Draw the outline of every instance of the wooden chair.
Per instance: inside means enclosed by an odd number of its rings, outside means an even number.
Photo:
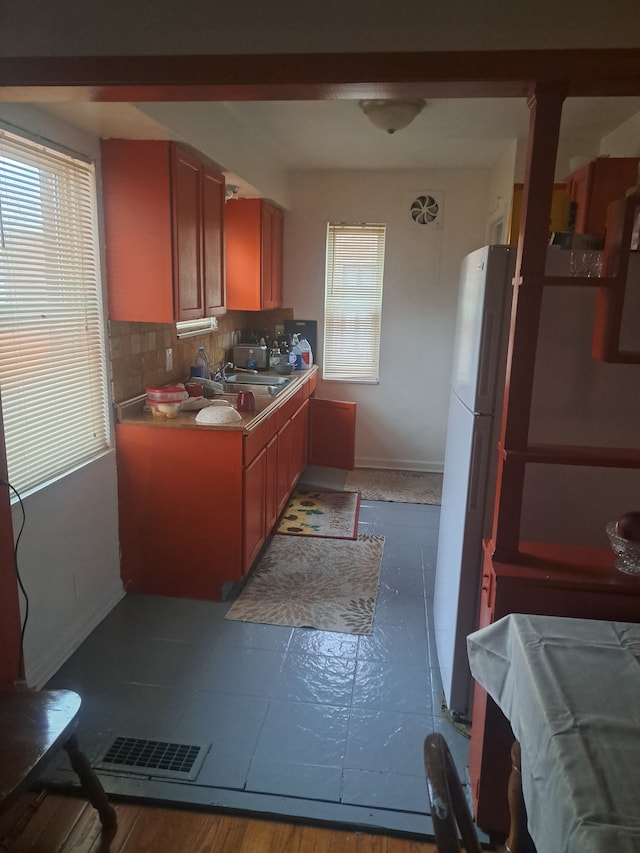
[[[114,834],[117,824],[116,812],[108,802],[104,789],[85,755],[81,751],[75,734],[81,702],[80,696],[76,692],[66,690],[40,691],[9,689],[0,691],[0,814],[10,809],[17,801],[20,795],[37,777],[43,767],[60,748],[65,750],[89,800],[99,814],[104,833]],[[0,840],[0,849],[7,849],[7,836]],[[13,833],[10,828],[7,834],[10,838]]]
[[[468,804],[452,757],[445,739],[440,733],[431,733],[424,740],[424,758],[428,795],[431,808],[431,814],[438,853],[461,853],[460,836],[467,853],[481,853],[481,848]]]

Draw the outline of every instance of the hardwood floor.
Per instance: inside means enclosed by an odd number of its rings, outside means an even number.
[[[435,844],[403,838],[326,828],[217,813],[154,807],[130,803],[114,803],[118,816],[118,829],[110,841],[102,838],[99,820],[96,811],[81,798],[51,794],[46,797],[33,817],[8,849],[17,853],[436,853]]]

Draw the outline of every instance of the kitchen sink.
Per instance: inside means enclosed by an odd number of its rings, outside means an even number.
[[[250,385],[269,385],[278,386],[285,385],[291,380],[282,376],[268,376],[256,374],[239,374],[230,375],[226,377],[226,383],[240,383]]]
[[[273,396],[283,389],[288,383],[290,379],[280,376],[264,376],[253,374],[234,374],[227,377],[224,386],[225,393],[238,393],[239,391],[250,390],[256,395],[267,396]]]

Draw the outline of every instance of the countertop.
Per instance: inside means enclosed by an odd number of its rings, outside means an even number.
[[[175,418],[158,417],[145,410],[146,394],[114,404],[117,423],[175,429],[190,429],[224,431],[241,431],[245,434],[249,434],[297,392],[318,370],[317,364],[308,369],[291,373],[291,379],[283,390],[273,396],[268,396],[256,394],[256,412],[242,413],[242,420],[227,424],[200,424],[195,421],[198,411],[180,411]],[[218,394],[214,399],[227,400],[235,407],[237,394]],[[259,371],[262,376],[280,376],[274,371]]]

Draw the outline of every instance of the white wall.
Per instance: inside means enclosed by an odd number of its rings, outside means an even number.
[[[514,177],[518,152],[518,140],[513,139],[506,147],[502,155],[491,170],[488,198],[488,207],[487,224],[485,232],[485,240],[486,244],[497,243],[506,243],[511,216],[513,197]]]
[[[250,186],[242,191],[243,197],[262,197],[271,199],[286,208],[290,203],[287,174],[281,163],[281,152],[268,150],[263,140],[256,140],[254,127],[246,128],[235,110],[233,103],[155,103],[138,105],[140,110],[169,129],[174,138],[184,140],[215,161],[224,169],[237,175]]]
[[[319,3],[314,0],[281,0],[277,4],[256,0],[238,2],[201,0],[135,0],[113,0],[107,3],[79,3],[75,0],[25,0],[3,4],[11,7],[11,24],[0,28],[0,54],[7,56],[170,54],[274,53],[463,50],[632,47],[638,46],[638,9],[636,0],[493,0],[451,0],[443,4],[414,0],[392,3],[387,0],[356,0]]]
[[[117,495],[115,453],[110,451],[99,459],[77,470],[53,484],[24,498],[26,523],[19,547],[19,564],[21,576],[29,598],[29,617],[25,637],[25,664],[27,681],[32,688],[42,686],[106,615],[124,594],[119,574]],[[13,507],[13,532],[18,533],[21,520],[20,509]]]
[[[461,257],[484,243],[489,171],[447,170],[441,171],[311,172],[294,174],[292,181],[292,204],[285,221],[284,304],[293,307],[297,319],[318,319],[318,362],[322,362],[326,222],[383,222],[387,224],[380,377],[379,385],[318,381],[318,397],[357,402],[356,464],[360,466],[435,471],[442,471],[448,404],[448,391]],[[432,191],[443,201],[440,223],[420,227],[409,218],[410,202],[424,191]]]
[[[123,595],[119,572],[118,526],[115,451],[111,451],[56,482],[23,498],[26,520],[18,551],[19,570],[29,598],[29,617],[25,637],[25,663],[27,680],[30,686],[39,687],[51,676]],[[36,109],[20,105],[7,105],[0,108],[0,121],[26,130],[96,159],[99,152],[97,140],[54,120]],[[13,534],[18,535],[23,518],[19,506],[13,505]]]
[[[595,313],[596,294],[592,289],[552,288],[544,292],[532,402],[530,441],[537,443],[637,448],[640,431],[640,402],[637,365],[604,363],[591,357],[591,343]],[[640,471],[633,469],[594,468],[576,466],[528,465],[523,496],[522,539],[530,540],[608,547],[605,525],[629,510],[637,509],[640,492]]]
[[[627,157],[640,156],[640,112],[627,121],[614,131],[603,138],[601,142],[600,149],[598,153],[602,156],[607,155],[613,157]]]

